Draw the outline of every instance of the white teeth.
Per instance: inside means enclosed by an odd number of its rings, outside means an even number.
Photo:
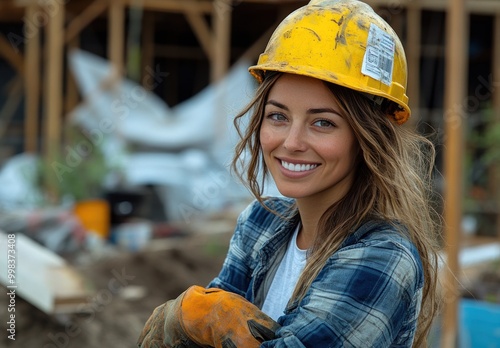
[[[313,169],[317,167],[319,165],[315,164],[294,164],[283,161],[281,161],[283,167],[291,171],[297,171],[295,172],[304,171],[308,171]]]

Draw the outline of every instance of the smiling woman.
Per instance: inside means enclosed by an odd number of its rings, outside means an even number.
[[[208,286],[207,297],[214,291],[219,303],[201,311],[192,295],[193,289],[159,307],[147,323],[140,340],[146,346],[161,340],[166,347],[175,346],[175,342],[193,342],[199,346],[232,347],[243,339],[246,347],[424,347],[431,322],[437,311],[437,220],[430,203],[434,148],[432,143],[409,128],[401,126],[411,115],[406,94],[406,60],[401,43],[392,29],[366,4],[353,0],[314,0],[291,14],[277,28],[257,64],[249,69],[261,84],[252,102],[236,116],[235,123],[241,137],[235,153],[233,168],[257,198],[240,216],[221,272]],[[283,197],[263,197],[263,183],[270,174]],[[229,303],[232,321],[219,326],[217,319]],[[195,311],[200,320],[187,322],[183,313]]]
[[[354,168],[359,148],[353,130],[341,113],[340,108],[333,95],[326,85],[320,80],[305,76],[285,74],[276,81],[270,92],[266,104],[259,137],[265,162],[280,192],[285,196],[295,198],[299,204],[308,205],[314,202],[315,207],[324,210],[344,196],[353,182]],[[316,227],[302,225],[302,233],[307,234],[307,230]]]

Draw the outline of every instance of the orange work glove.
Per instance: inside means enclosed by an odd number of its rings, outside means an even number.
[[[251,303],[239,295],[216,288],[207,289],[199,286],[191,286],[176,299],[171,300],[156,308],[146,323],[138,342],[139,347],[146,348],[192,348],[201,347],[228,348],[258,348],[263,341],[274,339],[275,331],[280,327],[277,323]]]

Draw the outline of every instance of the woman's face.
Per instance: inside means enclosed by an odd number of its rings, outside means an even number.
[[[354,175],[354,170],[359,147],[352,129],[346,120],[340,115],[340,109],[331,92],[322,81],[308,77],[290,74],[284,74],[278,79],[269,92],[265,107],[260,133],[260,139],[264,160],[280,192],[285,196],[298,199],[311,198],[320,205],[322,201],[331,204],[344,196],[352,184]]]

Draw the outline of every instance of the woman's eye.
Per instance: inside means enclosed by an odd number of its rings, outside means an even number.
[[[335,127],[335,124],[331,121],[325,119],[321,119],[314,122],[314,125],[322,128],[326,128]]]
[[[286,121],[286,117],[283,115],[279,113],[271,113],[267,115],[267,118],[274,121]]]

